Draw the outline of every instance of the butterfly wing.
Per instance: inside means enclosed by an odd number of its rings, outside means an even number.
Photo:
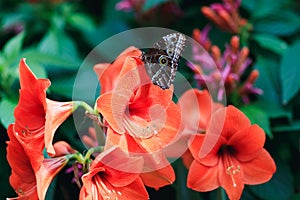
[[[178,63],[182,54],[185,44],[186,39],[185,36],[179,33],[173,33],[162,37],[163,38],[154,44],[153,48],[149,49],[146,53],[143,53],[142,58],[145,64],[146,70],[153,83],[159,86],[163,89],[168,89],[172,85],[176,75]]]

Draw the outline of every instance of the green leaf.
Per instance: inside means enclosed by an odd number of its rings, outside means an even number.
[[[290,199],[291,200],[299,200],[300,198],[300,193],[296,193],[298,194],[294,194]]]
[[[126,30],[130,29],[129,28],[122,20],[107,20],[102,24],[94,29],[93,31],[88,32],[84,32],[84,36],[87,41],[88,41],[90,45],[94,47],[98,45],[110,37],[114,36],[114,35]]]
[[[271,118],[275,118],[284,117],[291,121],[292,118],[292,112],[286,108],[285,108],[282,106],[277,102],[272,102],[271,100],[263,99],[265,98],[260,98],[252,104],[256,106],[256,107],[261,109],[264,110],[267,115]]]
[[[273,131],[280,132],[299,132],[300,130],[300,121],[298,120],[294,120],[296,121],[293,121],[287,125],[285,125],[273,126]]]
[[[62,96],[69,98],[67,99],[72,99],[72,94],[74,85],[75,77],[71,76],[66,76],[55,79],[52,79],[51,82],[51,90],[53,93],[58,94]]]
[[[255,32],[260,32],[267,33],[281,36],[285,36],[293,34],[300,30],[300,25],[299,20],[300,22],[300,16],[290,11],[280,10],[276,11],[278,12],[274,12],[267,16],[253,21],[254,27]]]
[[[291,114],[285,109],[281,103],[281,91],[279,75],[279,66],[277,62],[271,57],[267,56],[261,57],[263,56],[257,56],[257,61],[253,67],[259,71],[259,76],[255,84],[255,86],[263,90],[263,94],[258,97],[258,101],[254,103],[258,107],[264,110],[268,115],[268,116],[273,118],[285,116],[291,116]]]
[[[146,11],[163,3],[167,2],[169,0],[152,0],[150,1],[145,1],[144,5],[143,6],[143,10]]]
[[[19,54],[20,54],[24,38],[25,34],[25,32],[22,32],[17,35],[9,40],[5,45],[3,49],[3,53],[6,58],[6,59],[11,60],[16,59]]]
[[[75,44],[71,39],[71,38],[66,35],[63,31],[59,30],[53,30],[51,29],[44,37],[41,41],[38,47],[38,49],[42,52],[47,53],[51,55],[59,55],[63,58],[70,59],[74,59],[78,57],[77,49]]]
[[[279,0],[275,1],[271,0],[262,0],[258,1],[248,0],[245,0],[241,1],[243,7],[247,9],[252,15],[252,17],[263,17],[269,14],[274,12],[276,10],[280,9],[285,2],[286,4],[286,0]]]
[[[284,104],[287,104],[296,94],[299,91],[300,87],[299,75],[300,73],[300,58],[299,54],[300,50],[300,40],[299,40],[289,47],[283,55],[283,57],[280,66],[280,78],[282,85],[283,98],[282,100]]]
[[[27,61],[30,62],[38,64],[44,66],[53,66],[58,67],[62,69],[71,70],[76,70],[78,69],[80,65],[80,61],[75,58],[66,58],[60,55],[54,55],[47,53],[41,52],[35,49],[28,49],[27,51],[23,52],[22,57],[27,58]]]
[[[240,108],[244,113],[250,120],[252,124],[257,124],[262,128],[263,128],[267,135],[271,138],[273,137],[271,130],[269,118],[267,114],[261,109],[253,105],[247,105]]]
[[[14,102],[7,98],[3,98],[0,103],[0,118],[2,125],[6,128],[8,128],[9,124],[13,123],[14,121],[14,108],[16,107],[17,103],[18,102]]]
[[[274,52],[280,54],[280,55],[284,53],[288,46],[286,42],[277,37],[273,35],[267,34],[254,34],[250,36],[262,47],[269,50]]]
[[[95,26],[91,18],[90,18],[86,15],[78,13],[75,13],[69,17],[68,20],[68,21],[70,24],[78,29],[83,32],[91,31],[95,29]]]

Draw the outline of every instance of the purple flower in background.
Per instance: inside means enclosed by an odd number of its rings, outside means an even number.
[[[249,94],[262,94],[262,90],[254,87],[254,83],[259,75],[258,71],[252,71],[245,82],[241,81],[241,77],[252,62],[249,57],[249,51],[248,47],[240,47],[239,36],[232,36],[230,43],[226,45],[223,54],[222,53],[218,46],[212,45],[208,37],[209,28],[205,27],[202,31],[195,29],[193,33],[193,37],[199,44],[192,46],[194,63],[190,62],[186,64],[194,71],[194,77],[199,87],[209,89],[216,97],[218,101],[222,101],[226,95],[230,95],[236,92],[240,95],[244,103],[250,103]],[[214,65],[208,63],[207,54],[203,52],[204,49],[208,51],[214,62]]]

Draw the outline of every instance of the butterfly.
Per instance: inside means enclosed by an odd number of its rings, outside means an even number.
[[[162,37],[162,38],[154,44],[152,48],[149,49],[145,52],[143,52],[141,58],[145,65],[146,71],[151,80],[153,84],[157,85],[163,89],[168,89],[173,83],[176,75],[178,64],[185,46],[186,41],[186,37],[182,34],[178,33],[172,33]]]

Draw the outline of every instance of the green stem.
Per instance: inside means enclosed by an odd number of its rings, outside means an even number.
[[[74,105],[75,104],[78,106],[80,106],[84,108],[89,114],[94,114],[92,115],[98,114],[97,111],[96,111],[89,105],[85,102],[83,101],[74,101]]]
[[[84,160],[86,162],[90,159],[91,155],[96,152],[100,153],[104,150],[104,146],[97,146],[99,147],[90,148],[85,155]]]
[[[84,158],[82,154],[78,152],[73,154],[68,154],[67,157],[69,160],[72,159],[76,160],[80,163],[83,163],[84,162]]]
[[[100,146],[104,146],[106,138],[105,137],[104,131],[103,130],[98,124],[96,121],[93,121],[93,123],[96,133],[96,138],[98,142],[99,147]]]

